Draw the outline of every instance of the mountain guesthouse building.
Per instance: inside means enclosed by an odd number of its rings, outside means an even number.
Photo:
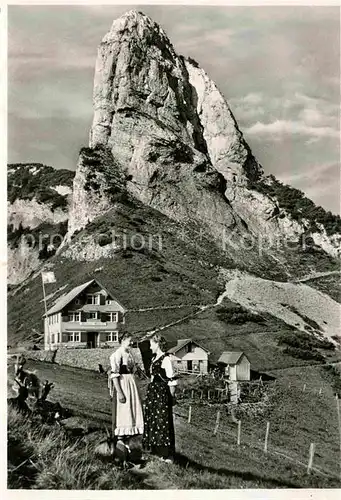
[[[119,345],[119,333],[125,322],[125,314],[126,310],[112,294],[95,279],[93,279],[74,288],[64,296],[60,297],[44,316],[44,350],[52,350],[62,347],[78,348],[115,347]]]

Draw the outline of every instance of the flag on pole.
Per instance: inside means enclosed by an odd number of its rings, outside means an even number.
[[[54,272],[42,272],[42,280],[44,284],[49,283],[55,283],[56,281],[55,275]]]

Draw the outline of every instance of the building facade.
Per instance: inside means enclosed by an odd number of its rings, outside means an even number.
[[[44,316],[44,344],[45,350],[61,347],[80,348],[115,347],[119,345],[119,333],[124,327],[126,309],[96,280],[94,279],[73,289],[64,296],[60,297]]]
[[[171,356],[172,361],[175,371],[184,371],[196,373],[208,373],[208,363],[209,351],[191,339],[183,339],[177,341],[177,345],[168,350],[168,352]]]

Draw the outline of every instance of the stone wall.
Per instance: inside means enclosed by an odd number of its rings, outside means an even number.
[[[89,349],[74,349],[60,348],[55,351],[28,351],[26,355],[27,358],[47,362],[53,362],[57,364],[77,367],[85,369],[98,371],[98,365],[101,364],[105,370],[109,367],[109,358],[115,349],[103,349],[99,348]],[[134,348],[132,352],[136,363],[140,368],[144,369],[140,349]]]
[[[34,351],[36,350],[25,351],[24,355],[25,355],[26,358],[41,361],[50,362],[54,362],[56,354],[56,351],[40,350]]]

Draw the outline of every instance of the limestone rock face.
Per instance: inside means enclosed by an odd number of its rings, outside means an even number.
[[[99,46],[95,72],[93,98],[94,114],[89,141],[90,150],[95,151],[99,148],[107,152],[105,170],[118,179],[119,186],[141,201],[179,222],[193,221],[212,237],[214,242],[226,248],[226,234],[230,252],[243,261],[243,256],[232,243],[248,236],[268,235],[276,240],[274,254],[278,251],[277,241],[285,239],[297,240],[308,230],[305,225],[296,221],[278,206],[277,200],[252,188],[252,183],[267,182],[262,169],[250,150],[224,97],[203,70],[176,53],[165,32],[149,18],[140,12],[131,11],[115,21]],[[112,198],[106,194],[107,177],[97,170],[96,164],[85,164],[80,156],[74,184],[73,202],[69,222],[69,236],[112,206]],[[311,236],[329,253],[335,253],[334,246],[318,233]],[[86,179],[89,172],[97,176],[97,189],[85,189]],[[258,258],[249,250],[247,260]]]
[[[85,165],[86,160],[84,154],[80,154],[74,181],[72,202],[70,208],[70,215],[68,223],[68,234],[69,238],[74,232],[83,228],[95,218],[111,208],[110,198],[105,194],[106,179],[102,172],[96,171],[96,166],[91,164],[91,160]]]
[[[8,166],[8,194],[7,213],[8,259],[7,274],[8,284],[17,285],[30,276],[32,272],[39,268],[45,259],[53,254],[66,233],[69,213],[68,207],[72,194],[72,182],[74,175],[73,171],[57,170],[41,164],[15,164]]]
[[[228,182],[228,188],[233,188],[235,184],[241,185],[245,185],[247,178],[254,180],[259,179],[263,174],[263,170],[252,154],[251,150],[245,141],[229,106],[215,84],[207,75],[203,69],[196,67],[190,62],[186,60],[186,67],[189,77],[189,82],[193,89],[193,105],[196,106],[196,110],[199,118],[210,159],[215,168],[222,173]]]
[[[9,226],[13,226],[14,230],[18,229],[20,225],[24,228],[29,228],[33,229],[44,223],[53,224],[58,224],[67,221],[68,217],[68,211],[64,209],[60,208],[52,210],[48,204],[44,203],[38,203],[36,199],[28,200],[21,199],[17,198],[13,203],[7,203],[7,222]]]
[[[34,271],[38,268],[41,263],[39,259],[39,252],[37,249],[31,248],[27,241],[23,239],[23,240],[19,242],[18,246],[14,248],[9,247],[7,251],[7,271],[8,269],[7,279],[9,284],[14,285],[20,284],[23,281]]]
[[[166,35],[160,27],[143,14],[132,11],[113,23],[111,30],[104,38],[98,50],[94,86],[94,117],[90,135],[90,147],[94,149],[100,147],[110,150],[115,161],[115,170],[126,178],[125,188],[136,198],[176,220],[185,222],[190,219],[198,222],[217,240],[221,240],[225,231],[234,228],[237,234],[242,234],[244,229],[238,217],[231,208],[224,194],[225,186],[224,178],[212,165],[202,133],[202,128],[196,110],[193,106],[193,95],[184,59],[176,54]],[[69,230],[70,235],[95,214],[104,213],[107,208],[107,199],[83,192],[85,170],[80,163],[75,179],[73,202],[70,215]]]

